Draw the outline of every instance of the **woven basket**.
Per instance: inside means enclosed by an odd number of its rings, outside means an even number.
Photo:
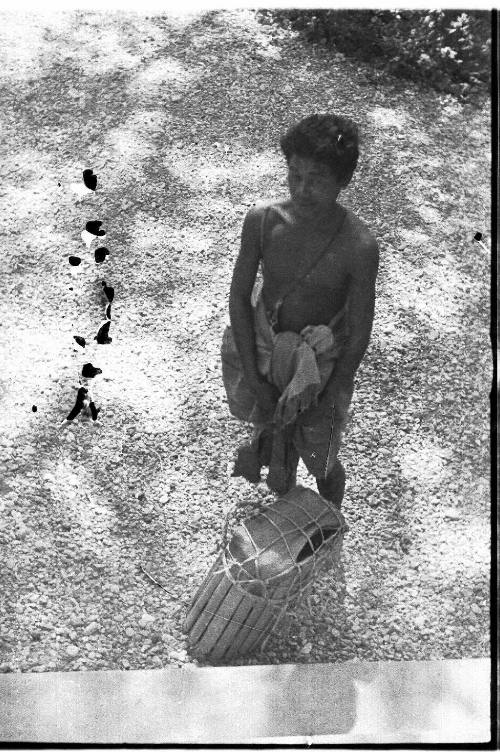
[[[317,493],[302,487],[297,487],[275,502],[262,508],[260,512],[237,527],[232,538],[213,566],[191,602],[183,627],[192,654],[211,660],[229,659],[244,655],[258,648],[276,628],[282,616],[312,581],[323,565],[339,559],[346,525],[343,516]]]

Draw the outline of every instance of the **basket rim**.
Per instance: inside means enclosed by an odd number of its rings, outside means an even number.
[[[227,559],[227,548],[221,552],[222,573],[227,577],[234,587],[243,592],[250,597],[256,600],[272,604],[282,604],[285,602],[289,602],[300,596],[303,591],[312,584],[314,578],[309,572],[307,577],[306,582],[295,591],[291,590],[289,595],[282,598],[276,599],[271,597],[255,595],[247,590],[231,573],[230,568],[236,565],[241,567],[242,563],[234,559],[231,564]],[[334,555],[334,544],[342,543],[344,535],[343,529],[339,529],[336,534],[324,542],[315,557],[318,566],[330,556]],[[302,571],[306,566],[310,565],[310,560],[306,560],[301,563],[296,563],[291,565],[281,572],[266,579],[253,578],[247,582],[263,583],[267,585],[280,578],[284,578],[292,572],[296,570]],[[312,570],[316,568],[313,563]],[[250,561],[253,559],[248,559],[244,561]]]

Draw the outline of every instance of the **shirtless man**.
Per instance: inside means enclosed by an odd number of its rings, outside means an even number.
[[[259,371],[254,314],[250,300],[258,268],[262,262],[263,279],[262,296],[266,309],[274,319],[274,332],[302,333],[305,327],[329,323],[340,315],[345,324],[343,345],[326,384],[322,389],[317,402],[299,416],[297,423],[311,432],[316,427],[321,428],[322,438],[312,445],[314,451],[297,441],[291,461],[296,466],[300,455],[315,477],[320,494],[339,506],[344,493],[345,472],[337,457],[341,435],[352,396],[354,376],[368,345],[374,316],[375,286],[378,267],[378,245],[363,222],[337,202],[340,192],[348,186],[358,161],[358,134],[356,125],[350,119],[328,115],[311,115],[291,128],[281,139],[281,146],[287,162],[290,199],[251,207],[244,221],[240,251],[233,273],[229,305],[232,332],[246,386],[263,414],[271,421],[281,391]],[[276,311],[276,305],[284,291],[295,278],[301,282],[286,295]],[[252,480],[258,480],[254,473],[234,471]]]

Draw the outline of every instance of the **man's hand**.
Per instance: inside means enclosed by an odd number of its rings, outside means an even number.
[[[354,385],[352,376],[337,376],[333,375],[320,395],[317,404],[310,407],[298,416],[298,423],[302,428],[320,430],[329,430],[333,420],[336,425],[342,426],[345,422],[347,418],[348,408],[352,397]]]
[[[263,379],[262,379],[252,384],[252,390],[255,396],[257,403],[264,413],[270,416],[270,420],[274,414],[275,409],[280,396],[279,390],[273,385]]]
[[[320,398],[323,403],[334,407],[340,418],[344,419],[347,414],[348,408],[352,399],[354,388],[354,374],[342,375],[337,375],[334,373],[327,384],[323,393]]]

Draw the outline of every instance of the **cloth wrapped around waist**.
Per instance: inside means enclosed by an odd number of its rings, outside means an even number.
[[[345,341],[345,307],[326,325],[305,326],[299,334],[289,331],[274,333],[261,292],[253,308],[257,355],[257,367],[260,373],[280,391],[280,397],[273,416],[265,415],[257,404],[254,394],[247,386],[231,328],[227,327],[224,333],[221,351],[223,378],[231,413],[241,419],[255,424],[272,423],[277,427],[284,429],[294,423],[299,415],[317,402],[318,397],[329,379]]]

